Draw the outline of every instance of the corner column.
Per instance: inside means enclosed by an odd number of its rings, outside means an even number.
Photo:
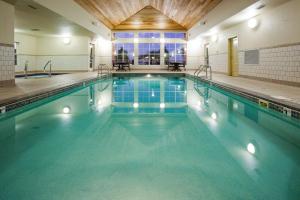
[[[15,60],[14,53],[14,6],[3,1],[0,1],[0,28],[1,26],[0,35],[0,86],[10,86],[15,84],[15,65],[14,58]]]

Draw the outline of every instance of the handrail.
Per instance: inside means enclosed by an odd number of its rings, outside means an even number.
[[[209,70],[209,78],[211,81],[212,77],[212,70],[210,65],[200,65],[198,69],[194,72],[194,76],[197,77],[198,77],[200,73],[204,71],[205,72],[205,76],[207,80],[208,78],[208,68]]]
[[[104,73],[103,74],[103,70],[104,68],[107,72],[107,76],[109,76],[113,73],[111,73],[111,69],[105,64],[100,63],[97,67],[97,75],[100,76],[98,75],[102,76]]]
[[[52,61],[50,60],[45,65],[43,69],[44,69],[44,73],[46,68],[49,65],[49,77],[51,77],[52,74]],[[50,64],[50,65],[49,64]]]
[[[28,65],[29,61],[27,59],[25,62],[24,71],[25,75],[25,79],[27,79],[28,75]]]

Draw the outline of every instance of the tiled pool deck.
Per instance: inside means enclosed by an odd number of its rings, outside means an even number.
[[[300,109],[300,87],[284,85],[279,84],[275,83],[245,78],[237,77],[232,77],[220,74],[213,74],[213,79],[212,81],[220,85],[253,95],[271,100],[295,108],[299,111]],[[16,85],[9,87],[0,87],[0,106],[6,104],[10,102],[18,101],[20,99],[36,95],[42,93],[48,92],[66,87],[72,85],[80,83],[97,78],[97,72],[83,72],[81,73],[77,73],[54,76],[50,78],[24,79],[16,79]],[[194,70],[178,72],[172,72],[165,70],[132,70],[129,72],[118,72],[114,71],[113,74],[140,73],[157,73],[161,74],[164,73],[185,73],[193,76]]]

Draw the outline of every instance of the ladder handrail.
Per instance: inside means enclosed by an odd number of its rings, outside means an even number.
[[[44,73],[46,68],[49,64],[49,75],[51,78],[52,72],[52,60],[51,60],[47,61],[47,62],[44,67],[44,69],[43,67]]]
[[[194,76],[197,77],[198,77],[201,72],[205,71],[205,76],[207,80],[208,78],[208,69],[209,71],[209,78],[211,81],[212,77],[212,69],[210,65],[206,65],[206,64],[204,65],[200,65],[198,69],[194,72]]]
[[[100,63],[101,64],[98,64],[97,68],[97,72],[98,76],[101,75],[101,77],[104,73],[103,72],[103,68],[106,69],[107,73],[107,75],[111,75],[111,73],[112,75],[111,70],[108,65]]]
[[[200,65],[196,70],[194,73],[195,76],[198,71],[199,70],[201,69],[203,65]]]

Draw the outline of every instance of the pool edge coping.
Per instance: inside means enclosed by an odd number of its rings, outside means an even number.
[[[210,80],[202,77],[199,77],[189,74],[186,73],[186,77],[188,77],[200,80],[200,81],[205,82],[216,87],[232,93],[239,96],[243,97],[259,105],[260,105],[260,100],[264,100],[265,101],[269,104],[267,108],[284,114],[289,117],[297,119],[300,119],[300,104],[295,103],[293,102],[281,100],[276,99],[271,96],[267,95],[257,92],[234,86],[230,84],[225,83],[214,80]],[[284,112],[288,110],[289,108],[290,114],[290,115]]]
[[[101,76],[86,78],[79,81],[72,81],[74,82],[68,84],[64,84],[57,86],[51,87],[46,89],[42,89],[37,91],[31,92],[25,94],[19,95],[0,101],[0,115],[24,106],[52,96],[57,95],[64,92],[69,90],[72,89],[100,80],[106,76],[104,75],[105,76]]]
[[[172,74],[164,73],[150,73],[152,74],[165,76],[167,75],[174,76],[178,76],[178,75],[195,79],[205,82],[216,87],[232,93],[245,98],[260,105],[260,100],[268,101],[268,108],[284,114],[291,118],[300,119],[300,104],[294,103],[289,101],[279,100],[267,95],[257,92],[234,86],[230,84],[225,83],[214,80],[205,79],[205,78],[192,75],[185,72],[180,73],[176,73]],[[105,76],[92,77],[73,82],[69,84],[66,84],[29,93],[22,95],[16,96],[0,101],[0,115],[7,112],[18,108],[46,98],[52,96],[59,94],[66,91],[99,80],[100,80]],[[112,74],[112,76],[129,76],[150,74],[145,72],[146,73],[120,73]],[[288,108],[289,113],[290,114],[286,113]]]

